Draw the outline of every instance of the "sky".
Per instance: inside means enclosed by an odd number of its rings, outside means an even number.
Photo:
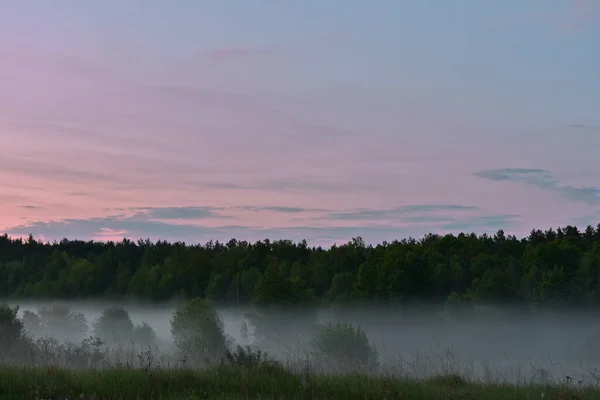
[[[150,239],[201,243],[211,240],[305,239],[315,245],[340,244],[360,235],[368,244],[436,233],[468,232],[526,235],[533,229],[600,224],[600,2],[580,0],[405,0],[301,0],[187,0],[5,1],[0,16],[0,232],[50,241],[64,238],[90,240]]]

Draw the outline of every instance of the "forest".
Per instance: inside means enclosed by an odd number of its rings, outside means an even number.
[[[374,302],[392,305],[414,302],[463,305],[485,304],[586,306],[593,307],[600,304],[600,224],[581,230],[574,226],[532,231],[528,237],[519,239],[500,230],[493,235],[469,233],[454,235],[429,234],[420,239],[409,238],[367,246],[360,237],[328,249],[309,246],[305,240],[297,243],[287,240],[249,242],[232,239],[228,243],[212,242],[194,245],[178,242],[140,240],[136,242],[127,239],[114,243],[63,239],[59,242],[43,243],[30,236],[26,239],[0,236],[0,298],[63,299],[128,298],[152,301],[161,301],[177,298],[205,298],[217,304],[234,305],[274,305],[295,306],[326,303]]]

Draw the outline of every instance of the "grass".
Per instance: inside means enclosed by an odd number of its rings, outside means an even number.
[[[457,359],[451,349],[429,355],[417,352],[412,359],[396,357],[383,346],[379,357],[373,363],[373,354],[357,351],[370,345],[363,337],[345,329],[330,331],[321,346],[310,352],[298,343],[297,350],[286,347],[266,352],[259,349],[259,345],[226,349],[216,355],[200,347],[198,352],[178,349],[167,343],[140,346],[132,338],[128,343],[116,339],[108,344],[91,337],[78,343],[62,342],[50,337],[34,338],[22,335],[0,347],[0,399],[70,400],[101,399],[359,399],[448,399],[499,400],[512,399],[569,400],[600,399],[600,371],[593,369],[586,372],[574,365],[568,366],[561,372],[556,371],[558,364],[549,359],[541,366],[531,360],[529,365],[494,366],[491,362]],[[587,348],[591,350],[596,347],[588,344]]]
[[[148,351],[139,352],[132,348],[119,347],[99,353],[85,340],[83,345],[71,347],[57,344],[53,339],[44,339],[36,341],[36,357],[24,360],[25,353],[19,352],[23,362],[15,364],[6,359],[0,362],[0,399],[70,400],[81,399],[337,399],[468,399],[495,400],[514,399],[567,400],[600,399],[600,380],[592,377],[580,380],[567,377],[563,381],[555,379],[529,380],[521,379],[519,384],[501,383],[493,378],[482,380],[451,360],[421,357],[401,368],[388,368],[364,374],[348,365],[355,372],[345,373],[328,365],[325,367],[308,358],[290,357],[287,361],[277,360],[256,349],[238,346],[219,360],[199,369],[193,369],[184,362],[167,362],[173,358]],[[97,359],[100,354],[101,360],[93,364],[79,360]]]
[[[139,369],[70,370],[53,367],[0,367],[0,399],[177,399],[382,399],[479,399],[483,400],[534,399],[555,399],[559,400],[600,399],[600,390],[592,387],[581,387],[568,382],[553,386],[531,385],[524,386],[483,384],[471,383],[456,375],[440,376],[423,381],[353,375],[335,376],[312,375],[308,372],[294,374],[281,367],[269,365],[242,366],[237,365],[223,365],[209,369],[197,370],[176,369],[151,371]]]

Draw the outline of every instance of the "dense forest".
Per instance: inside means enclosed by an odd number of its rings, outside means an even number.
[[[458,304],[504,303],[518,305],[600,305],[600,223],[596,228],[589,226],[583,231],[573,226],[543,231],[534,229],[527,238],[519,239],[499,231],[493,235],[460,234],[456,235],[427,235],[421,239],[411,238],[367,246],[360,237],[328,249],[309,247],[305,241],[294,243],[288,240],[248,242],[233,239],[226,243],[211,242],[201,245],[149,241],[93,242],[64,239],[60,242],[42,243],[31,236],[27,239],[13,239],[6,235],[0,237],[0,297],[74,299],[107,297],[118,298],[129,297],[156,301],[182,297],[203,297],[222,304],[295,305],[340,302],[381,302],[393,305],[413,301]]]

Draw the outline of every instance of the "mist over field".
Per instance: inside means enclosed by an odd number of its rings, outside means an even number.
[[[596,376],[596,368],[600,366],[600,342],[598,318],[591,314],[568,311],[548,311],[535,314],[500,306],[477,307],[469,313],[452,313],[439,307],[415,306],[401,310],[380,308],[324,307],[314,312],[271,312],[244,307],[217,307],[216,311],[222,316],[230,347],[250,345],[265,351],[279,360],[300,360],[313,350],[311,342],[320,324],[350,323],[363,329],[369,340],[378,351],[382,370],[389,373],[423,377],[444,373],[457,373],[479,380],[511,382],[532,381],[562,381],[566,375],[578,381]],[[97,301],[42,301],[8,302],[20,307],[18,316],[22,319],[25,312],[39,312],[40,308],[58,305],[67,306],[70,312],[83,314],[89,327],[88,332],[82,332],[71,340],[82,339],[93,334],[94,323],[107,308],[122,307],[126,309],[134,325],[148,324],[156,333],[153,349],[164,353],[166,359],[174,360],[171,321],[175,308],[173,304],[153,305],[133,304]],[[47,329],[40,332],[26,332],[37,337],[50,336],[62,341],[64,332]],[[112,348],[132,345],[127,343],[106,343]]]

